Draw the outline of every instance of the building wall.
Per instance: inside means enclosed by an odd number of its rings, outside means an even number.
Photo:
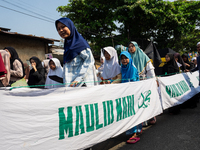
[[[44,60],[45,58],[45,53],[48,53],[48,44],[41,40],[31,39],[32,38],[27,38],[11,35],[0,35],[0,49],[2,49],[7,46],[9,46],[14,47],[18,54],[21,60],[24,62],[33,56],[35,56],[39,58],[40,60]]]

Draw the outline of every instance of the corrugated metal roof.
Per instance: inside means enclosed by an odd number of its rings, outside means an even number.
[[[31,34],[28,35],[22,34],[15,32],[10,32],[4,31],[0,29],[0,34],[4,34],[16,36],[20,36],[23,37],[36,39],[45,41],[49,43],[53,43],[54,41],[59,42],[61,41],[59,40],[49,38],[45,38],[42,36],[38,37],[40,36],[31,35]]]
[[[6,31],[10,31],[12,29],[0,27],[0,30]]]

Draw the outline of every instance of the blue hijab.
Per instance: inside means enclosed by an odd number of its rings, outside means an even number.
[[[120,58],[121,61],[121,56],[123,55],[129,59],[129,64],[125,65],[121,64],[121,69],[122,79],[122,83],[129,82],[129,80],[133,82],[135,81],[139,81],[139,76],[138,71],[134,65],[133,66],[133,62],[130,54],[128,53],[130,52],[124,51],[122,53],[121,51]]]
[[[72,21],[68,18],[61,18],[57,20],[56,20],[55,24],[57,29],[57,25],[59,21],[60,22],[69,28],[70,32],[71,32],[69,37],[65,39],[64,46],[64,50],[65,50],[64,52],[63,63],[69,62],[73,59],[78,55],[80,54],[80,52],[87,48],[90,48],[89,44],[87,42],[80,34],[76,29]]]

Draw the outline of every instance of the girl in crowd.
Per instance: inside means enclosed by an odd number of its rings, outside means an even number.
[[[130,42],[128,46],[128,50],[135,65],[139,73],[140,78],[142,78],[142,79],[155,77],[154,67],[153,66],[148,56],[141,50],[136,42],[132,41],[133,42]]]
[[[65,82],[68,87],[68,85],[72,87],[75,86],[80,86],[84,85],[89,86],[93,86],[98,83],[97,82],[96,70],[94,64],[94,58],[89,45],[86,40],[82,37],[76,29],[72,21],[68,18],[60,18],[55,22],[56,28],[61,38],[65,39],[64,44],[64,55],[63,59],[64,67],[63,65],[64,74],[63,78],[64,80],[64,84]]]
[[[174,57],[175,56],[171,53],[167,53],[165,57],[166,61],[166,63],[163,67],[163,74],[167,75],[170,76],[168,75],[173,75],[177,73],[179,73],[179,69]],[[172,107],[168,109],[170,114],[178,114],[180,111],[180,106],[178,105],[173,107]]]
[[[139,81],[139,76],[138,71],[134,65],[132,59],[130,55],[127,51],[123,51],[120,55],[121,65],[122,83],[129,82]],[[141,139],[138,136],[137,138],[137,133],[141,133],[142,131],[142,124],[140,124],[131,129],[126,132],[126,134],[131,135],[129,134],[133,135],[132,134],[134,135],[126,142],[129,143],[133,143],[131,144],[135,143]]]
[[[59,60],[56,58],[51,58],[49,62],[49,66],[50,68],[46,79],[45,88],[53,88],[62,87],[64,86],[60,83],[50,79],[49,76],[55,75],[61,78],[63,78],[63,69],[61,65]]]
[[[11,84],[21,79],[25,76],[25,72],[23,63],[19,57],[17,52],[16,51],[13,47],[5,47],[4,50],[8,52],[10,56],[10,76],[11,74],[10,80],[10,84]]]
[[[174,56],[176,62],[178,67],[179,67],[179,71],[182,72],[184,72],[186,68],[185,64],[179,53],[175,53]]]
[[[109,84],[121,83],[121,70],[120,66],[118,62],[118,58],[116,50],[112,47],[108,46],[110,47],[107,47],[103,48],[103,53],[105,57],[105,61],[102,75],[104,82],[104,83]]]
[[[179,72],[179,69],[174,57],[175,56],[171,53],[167,53],[165,57],[166,61],[166,63],[163,67],[163,74],[168,75],[172,75]]]
[[[31,57],[29,60],[31,64],[32,68],[30,71],[28,80],[28,84],[29,86],[36,85],[44,85],[45,83],[45,71],[40,60],[38,59],[40,58],[38,58],[34,56],[35,57]],[[36,86],[36,88],[45,88],[42,86]]]
[[[191,62],[189,62],[187,53],[186,53],[182,55],[183,60],[185,64],[187,70],[190,70],[194,68],[194,64]]]
[[[128,50],[135,65],[139,73],[140,79],[151,78],[155,77],[154,67],[153,66],[148,56],[141,50],[136,42],[132,41],[131,41],[128,46]],[[145,122],[144,121],[144,126],[147,126],[149,124],[155,124],[156,122],[156,117],[155,117],[151,119],[147,122],[149,123]]]

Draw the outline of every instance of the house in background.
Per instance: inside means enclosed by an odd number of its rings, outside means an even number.
[[[44,60],[45,58],[45,54],[53,52],[50,49],[49,43],[50,44],[54,44],[54,42],[60,42],[60,40],[58,40],[47,38],[30,35],[20,34],[16,32],[10,32],[10,29],[0,27],[0,49],[2,49],[7,46],[10,46],[15,48],[21,60],[24,62],[33,56],[35,56],[39,58],[40,60]]]

